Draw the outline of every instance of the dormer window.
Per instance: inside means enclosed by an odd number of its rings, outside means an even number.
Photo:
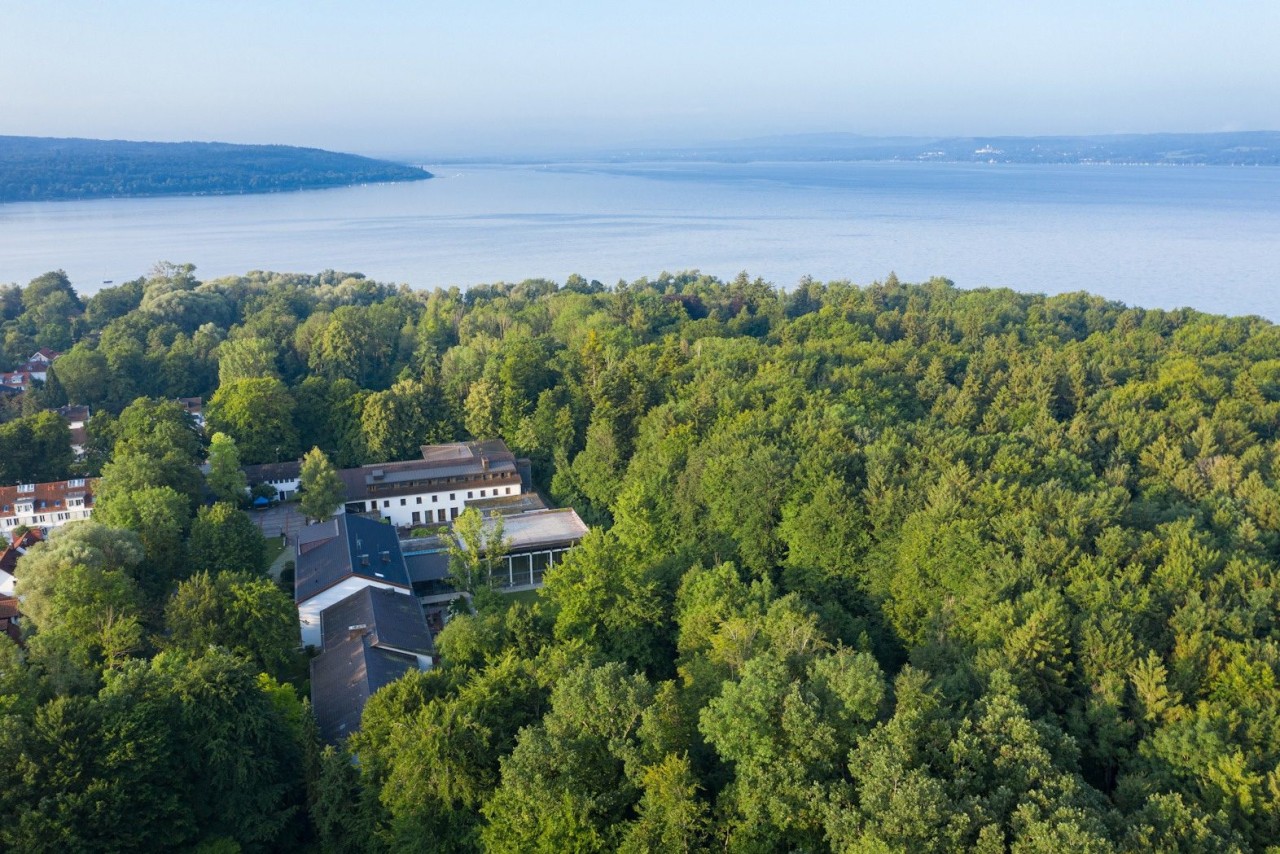
[[[27,484],[21,484],[17,486],[17,493],[30,493],[35,491],[35,483],[29,483]]]
[[[85,486],[86,481],[82,478],[78,479],[72,479],[67,482],[68,488],[81,488]]]

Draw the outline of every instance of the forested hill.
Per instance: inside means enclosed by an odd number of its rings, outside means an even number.
[[[1052,297],[928,284],[804,282],[786,293],[745,275],[727,283],[691,272],[609,286],[581,278],[417,292],[338,273],[197,279],[192,267],[170,265],[82,300],[59,272],[0,292],[4,358],[25,358],[39,345],[62,351],[43,390],[0,409],[10,484],[52,461],[29,450],[66,427],[47,408],[71,402],[92,406],[86,475],[101,472],[93,521],[61,529],[18,564],[26,649],[0,636],[0,741],[5,747],[0,850],[411,851],[1276,852],[1280,818],[1280,328],[1264,320],[1134,308],[1077,292]],[[341,466],[417,457],[421,443],[500,436],[533,464],[533,479],[555,504],[574,507],[594,528],[527,599],[476,589],[474,612],[455,615],[436,639],[440,666],[388,685],[368,701],[360,730],[335,749],[317,743],[292,598],[267,578],[261,536],[231,505],[201,506],[207,490],[239,495],[242,487],[200,475],[207,443],[173,397],[202,395],[213,443],[248,464],[289,460],[316,446]]]
[[[172,143],[0,136],[0,202],[176,195],[212,195],[256,193],[334,187],[365,183],[424,180],[432,175],[421,168],[326,150],[277,145],[240,145],[211,142]]]

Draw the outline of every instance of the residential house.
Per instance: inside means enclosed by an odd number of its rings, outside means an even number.
[[[177,398],[177,402],[183,406],[188,415],[190,415],[193,421],[202,432],[205,428],[205,419],[203,413],[203,399],[200,397],[185,397],[183,398]]]
[[[15,589],[16,568],[19,558],[26,554],[27,550],[36,543],[41,541],[43,537],[39,529],[30,528],[19,534],[13,535],[12,540],[0,554],[0,596],[16,596]]]
[[[67,420],[71,436],[71,445],[77,460],[85,458],[88,443],[87,426],[91,414],[89,406],[83,405],[67,405],[56,409],[57,413]]]
[[[4,634],[15,643],[21,643],[21,629],[19,623],[21,617],[18,606],[18,601],[14,596],[0,594],[0,634]]]
[[[43,383],[47,381],[49,367],[60,354],[47,348],[40,348],[28,358],[26,362],[10,372],[0,372],[0,385],[15,391],[25,391],[31,388],[34,382]]]
[[[63,481],[0,487],[0,533],[10,531],[19,526],[38,528],[46,530],[77,520],[89,518],[93,511],[93,479],[78,478]]]

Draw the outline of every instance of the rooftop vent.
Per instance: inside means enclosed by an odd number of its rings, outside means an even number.
[[[357,555],[361,566],[368,567],[370,563],[369,555],[365,554]]]

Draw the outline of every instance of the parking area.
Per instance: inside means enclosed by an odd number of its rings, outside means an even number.
[[[295,502],[283,502],[267,509],[248,511],[250,517],[266,538],[277,537],[283,534],[287,537],[289,545],[295,543],[297,532],[306,525],[306,520]]]

